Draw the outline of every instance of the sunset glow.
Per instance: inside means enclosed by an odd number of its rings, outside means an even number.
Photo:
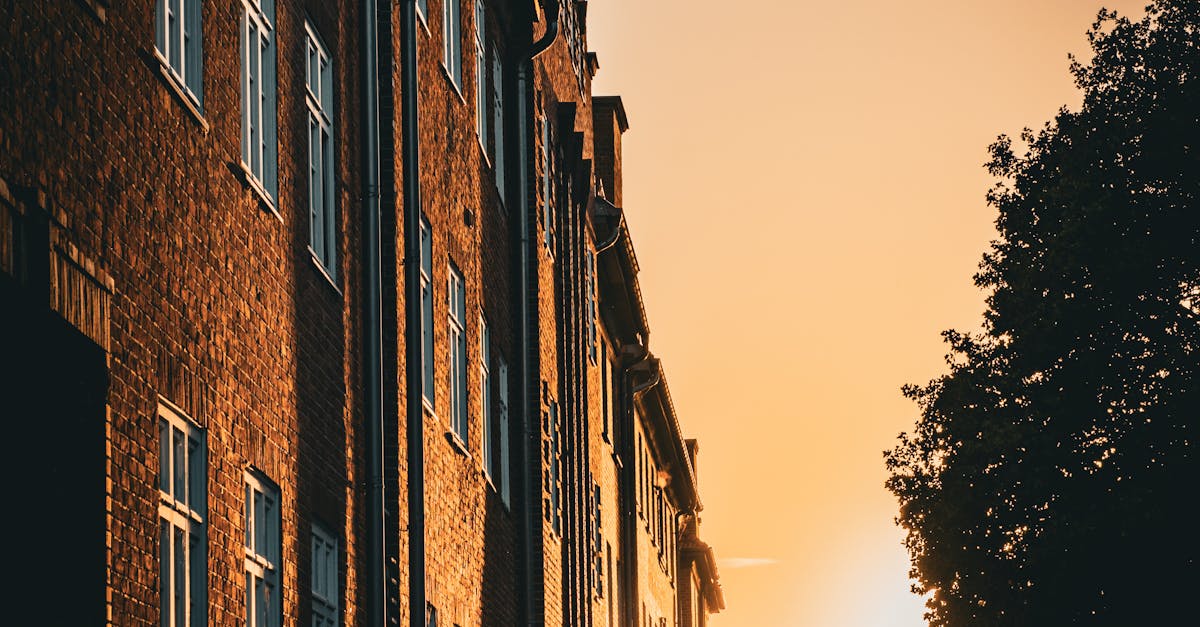
[[[698,461],[706,533],[723,560],[721,573],[728,609],[712,618],[716,626],[921,626],[922,600],[910,593],[902,531],[893,525],[897,505],[885,488],[881,452],[916,421],[917,409],[898,392],[904,383],[923,383],[943,371],[941,330],[978,328],[984,299],[970,279],[995,230],[983,196],[994,182],[983,168],[987,146],[998,135],[1044,124],[1061,107],[1079,103],[1068,69],[1068,53],[1086,54],[1086,32],[1101,6],[1139,16],[1142,2],[1108,0],[898,3],[866,0],[757,3],[754,11],[724,2],[609,0],[589,3],[589,45],[600,57],[595,93],[622,93],[631,122],[625,141],[625,211],[638,248],[655,353],[664,357],[684,432],[702,443]]]

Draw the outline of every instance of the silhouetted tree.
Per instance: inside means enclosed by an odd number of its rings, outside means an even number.
[[[1085,100],[1077,113],[1064,109],[1040,131],[1022,133],[1023,156],[1005,135],[990,147],[989,171],[1001,181],[987,196],[998,213],[998,235],[974,280],[990,294],[983,333],[947,332],[949,374],[903,392],[918,403],[922,418],[885,457],[913,565],[914,591],[929,595],[927,618],[932,625],[1190,625],[1197,615],[1200,481],[1195,450],[1200,401],[1200,0],[1157,0],[1139,22],[1102,10],[1088,35],[1095,57],[1087,64],[1072,61],[1072,72]]]

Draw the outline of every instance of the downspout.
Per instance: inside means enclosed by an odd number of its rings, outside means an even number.
[[[422,371],[420,256],[419,240],[421,214],[417,74],[417,33],[415,0],[404,0],[400,3],[401,43],[400,51],[401,71],[401,117],[403,188],[405,344],[408,526],[409,623],[411,627],[425,627],[426,615],[425,565],[425,518],[423,413],[424,379]]]
[[[363,23],[362,53],[363,61],[364,165],[363,243],[365,301],[364,322],[364,375],[369,476],[369,492],[367,518],[367,582],[368,626],[384,627],[386,596],[384,569],[384,554],[386,549],[383,464],[384,430],[382,372],[381,242],[380,229],[379,172],[380,168],[377,43],[376,0],[363,0],[361,7]]]
[[[696,517],[696,509],[694,505],[692,508],[676,512],[673,532],[675,537],[673,544],[675,554],[669,557],[674,561],[675,587],[677,592],[675,607],[675,625],[681,625],[683,620],[682,609],[683,595],[677,594],[683,588],[681,580],[681,567],[683,563],[681,544],[684,534],[680,526],[680,519],[686,516]],[[692,584],[689,576],[688,583],[689,590]],[[697,609],[693,608],[691,612],[695,613]]]
[[[534,211],[529,192],[531,162],[533,158],[531,133],[533,128],[528,119],[532,102],[532,61],[551,46],[558,36],[558,0],[548,0],[546,31],[519,60],[518,73],[518,112],[520,155],[520,192],[518,237],[519,267],[517,294],[519,321],[517,325],[520,357],[520,412],[524,430],[521,452],[521,486],[524,502],[521,526],[524,549],[523,611],[526,625],[535,626],[543,624],[543,616],[536,606],[540,586],[536,575],[541,566],[533,550],[533,537],[539,527],[534,515],[535,489],[541,483],[531,475],[532,452],[540,449],[539,434],[540,420],[534,419],[536,387],[532,375],[533,328],[536,324],[531,315],[530,299],[531,295],[530,214]]]
[[[634,395],[649,387],[632,385],[632,369],[650,358],[648,331],[643,331],[639,338],[641,343],[633,345],[633,357],[625,356],[622,360],[622,383],[629,392],[622,405],[628,409],[624,411],[621,439],[624,459],[630,460],[622,466],[621,481],[621,493],[624,497],[623,507],[622,542],[621,550],[624,554],[622,574],[624,580],[622,589],[623,625],[641,625],[637,569],[639,564],[637,557],[637,483],[634,442],[633,432],[636,426]]]

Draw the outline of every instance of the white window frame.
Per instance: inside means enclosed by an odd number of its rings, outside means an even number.
[[[510,503],[510,487],[509,428],[509,394],[508,365],[502,354],[498,359],[498,384],[499,390],[498,399],[499,433],[500,492],[502,500],[507,507]]]
[[[468,439],[466,328],[465,319],[465,282],[461,273],[451,261],[448,266],[447,298],[449,303],[448,311],[449,373],[450,405],[450,422],[452,430],[465,447]]]
[[[503,86],[504,80],[503,65],[499,48],[493,40],[492,51],[492,67],[491,94],[493,105],[492,133],[493,137],[493,157],[495,181],[502,206],[506,200],[505,158],[504,141],[505,136],[504,125]]]
[[[432,411],[434,407],[435,375],[434,352],[434,298],[433,293],[432,228],[423,214],[420,220],[420,241],[421,301],[422,323],[422,397],[425,404]]]
[[[553,259],[554,253],[555,236],[554,217],[554,205],[552,197],[552,171],[550,141],[550,128],[548,116],[544,114],[541,117],[541,142],[543,202],[544,244],[548,255]]]
[[[206,624],[207,558],[206,514],[207,510],[207,454],[205,433],[178,409],[162,400],[156,413],[159,438],[159,559],[160,625],[164,627],[198,627]]]
[[[613,430],[614,414],[613,399],[612,363],[607,342],[603,339],[599,340],[600,358],[601,382],[602,418],[602,438],[611,445],[614,443]]]
[[[488,90],[486,84],[487,61],[484,35],[486,23],[486,14],[483,0],[474,0],[474,6],[475,26],[474,31],[476,83],[475,88],[476,120],[476,130],[479,141],[486,157],[488,144],[487,129],[487,114]]]
[[[263,476],[253,471],[246,471],[244,475],[245,492],[244,517],[245,537],[244,556],[246,627],[279,627],[282,621],[281,584],[281,502],[279,489]]]
[[[250,181],[273,204],[277,196],[277,144],[276,71],[277,59],[275,43],[274,0],[242,0],[244,8],[240,26],[242,119],[242,167]]]
[[[202,112],[203,101],[202,78],[203,55],[202,0],[156,0],[155,25],[155,51],[159,61],[167,71],[167,75],[176,83],[187,98]]]
[[[585,271],[585,301],[586,305],[588,354],[591,363],[596,365],[598,357],[597,309],[596,288],[596,264],[595,253],[589,248],[586,252]]]
[[[602,506],[601,486],[593,480],[593,527],[592,531],[593,565],[592,563],[594,595],[601,599],[604,595],[604,568]]]
[[[551,400],[547,412],[547,428],[549,436],[547,451],[547,478],[548,506],[547,516],[552,524],[552,529],[555,535],[562,536],[562,512],[561,499],[562,487],[560,466],[561,462],[561,439],[560,434],[558,404],[556,400]]]
[[[462,29],[460,0],[443,0],[443,37],[444,49],[443,64],[452,83],[461,93],[462,81]]]
[[[491,360],[490,331],[485,317],[481,314],[479,319],[480,339],[480,384],[481,428],[481,453],[484,471],[489,480],[494,484],[498,478],[496,464],[496,453],[493,441],[496,429],[494,422],[496,417],[493,401],[491,370],[490,366]]]
[[[426,23],[428,12],[428,0],[416,0],[415,2],[417,15],[423,25]]]
[[[340,624],[339,605],[339,542],[336,536],[315,522],[312,526],[311,551],[311,588],[313,627],[336,627]]]
[[[336,283],[337,277],[336,192],[334,172],[335,168],[333,80],[332,58],[312,24],[306,21],[306,83],[305,100],[308,112],[310,250],[331,279]]]

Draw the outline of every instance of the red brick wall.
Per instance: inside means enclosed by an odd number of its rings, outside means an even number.
[[[362,527],[362,451],[359,388],[359,179],[359,68],[357,3],[277,0],[279,179],[278,214],[266,209],[238,175],[240,119],[239,1],[206,0],[203,5],[203,122],[190,113],[163,76],[154,55],[154,3],[98,0],[4,4],[0,9],[0,96],[9,106],[0,107],[0,176],[10,188],[40,188],[63,223],[62,236],[86,262],[112,279],[108,397],[108,609],[113,625],[157,624],[159,597],[157,582],[158,523],[156,407],[160,396],[177,405],[205,429],[208,447],[208,592],[210,624],[236,624],[244,614],[243,537],[243,473],[250,466],[261,470],[282,488],[283,609],[287,625],[307,617],[310,521],[318,520],[341,537],[342,612],[349,624],[360,618],[356,572],[362,567],[356,538]],[[304,94],[304,22],[310,17],[333,56],[336,73],[337,204],[339,212],[339,284],[331,286],[308,253],[307,128]]]

